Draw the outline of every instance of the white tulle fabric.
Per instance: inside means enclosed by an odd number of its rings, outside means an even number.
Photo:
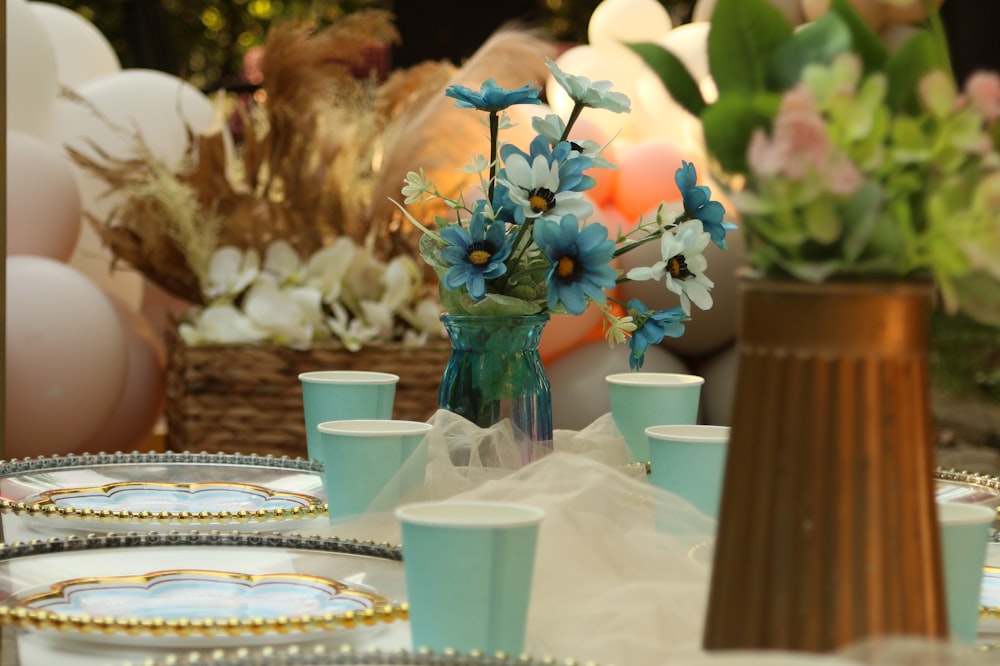
[[[647,481],[644,464],[628,464],[628,449],[608,413],[581,431],[556,431],[551,446],[540,445],[526,461],[508,421],[484,430],[444,409],[431,417],[435,429],[363,515],[341,519],[331,524],[332,535],[400,544],[400,529],[391,509],[401,504],[423,500],[476,499],[520,502],[543,509],[547,514],[540,527],[525,650],[533,656],[620,666],[653,666],[720,661],[720,655],[708,655],[700,648],[708,593],[715,522],[679,496],[655,488]],[[992,663],[987,654],[960,645],[919,640],[883,641],[854,645],[838,657],[873,664],[924,664],[930,654],[935,664],[972,665]],[[787,663],[771,653],[765,663]]]

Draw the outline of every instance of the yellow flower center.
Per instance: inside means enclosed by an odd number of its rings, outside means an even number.
[[[687,268],[686,261],[683,255],[678,255],[668,260],[666,267],[668,273],[675,279],[683,279],[695,275]]]
[[[470,263],[474,265],[483,265],[488,263],[491,257],[491,253],[485,250],[473,250],[468,254]]]
[[[528,202],[533,212],[538,213],[542,213],[547,212],[555,206],[556,202],[555,194],[545,188],[539,188],[528,192]]]
[[[567,278],[573,275],[575,264],[574,260],[571,257],[565,256],[560,258],[558,262],[556,271],[560,277]]]

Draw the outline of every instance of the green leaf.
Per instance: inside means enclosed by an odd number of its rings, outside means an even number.
[[[640,57],[657,75],[672,98],[685,109],[697,117],[701,114],[706,105],[698,85],[681,60],[672,53],[658,44],[650,43],[632,43],[627,46]]]
[[[718,0],[708,35],[708,53],[710,70],[721,98],[731,93],[752,93],[767,90],[768,70],[776,51],[793,36],[793,28],[783,14],[769,0]]]
[[[728,173],[744,173],[748,170],[746,160],[746,150],[753,132],[757,128],[769,128],[771,119],[777,111],[780,100],[777,95],[765,94],[755,96],[732,94],[725,97],[720,97],[716,103],[706,108],[702,115],[703,132],[709,153],[717,159],[722,169]]]
[[[921,106],[918,94],[920,79],[929,72],[940,67],[939,52],[930,33],[920,32],[908,40],[891,55],[886,64],[886,71],[888,78],[888,87],[887,102],[894,112],[920,113]]]
[[[833,0],[830,10],[842,19],[851,34],[852,50],[861,57],[865,74],[879,71],[884,67],[888,57],[888,53],[882,40],[871,28],[855,9],[849,0]]]
[[[837,55],[850,51],[852,47],[851,33],[844,21],[836,13],[827,13],[818,19],[806,24],[775,51],[769,70],[769,81],[772,89],[785,90],[794,86],[800,81],[803,69],[810,64],[829,64]]]
[[[980,323],[1000,327],[1000,290],[996,286],[996,281],[994,277],[984,271],[974,271],[967,274],[953,279],[952,286],[958,301],[959,310]]]

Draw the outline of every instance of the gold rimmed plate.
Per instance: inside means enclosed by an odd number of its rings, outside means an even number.
[[[0,511],[5,541],[25,540],[42,534],[55,536],[126,531],[161,531],[173,529],[266,529],[270,531],[305,532],[326,523],[327,509],[319,463],[300,459],[261,457],[257,455],[170,453],[101,454],[16,460],[0,463]]]
[[[1000,508],[1000,478],[986,474],[938,468],[935,473],[935,492],[937,501],[943,501],[979,504],[996,508]]]
[[[17,627],[20,640],[34,639],[81,642],[119,648],[215,648],[306,642],[339,633],[338,641],[361,644],[389,625],[400,625],[408,617],[400,549],[386,544],[261,533],[153,533],[143,534],[111,534],[0,546],[0,622]]]

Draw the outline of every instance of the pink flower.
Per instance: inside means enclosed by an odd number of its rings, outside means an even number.
[[[827,179],[827,189],[834,194],[841,195],[849,195],[855,192],[862,183],[863,178],[861,173],[856,166],[842,155],[830,167],[826,175]]]
[[[759,175],[771,175],[782,174],[793,181],[801,181],[810,173],[822,170],[830,156],[833,148],[826,131],[826,125],[820,114],[815,100],[806,88],[799,86],[786,93],[773,123],[772,135],[769,139],[761,129],[755,132],[748,147],[747,160],[751,169]]]
[[[997,73],[989,71],[977,71],[966,80],[965,91],[975,108],[984,116],[985,120],[989,124],[1000,118],[1000,77]]]

